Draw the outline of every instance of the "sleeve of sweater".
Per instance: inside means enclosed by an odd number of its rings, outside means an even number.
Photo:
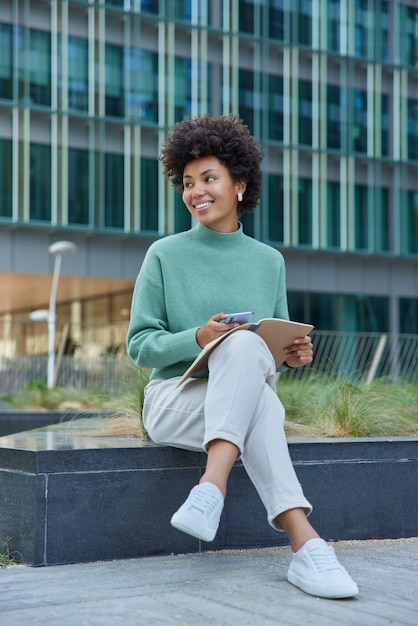
[[[287,298],[286,274],[285,269],[285,264],[283,259],[281,256],[280,263],[278,272],[279,280],[278,278],[275,310],[274,317],[282,319],[289,319],[288,305]]]
[[[196,334],[197,328],[192,328],[173,333],[168,328],[163,279],[159,257],[150,249],[145,258],[136,282],[133,294],[130,322],[127,337],[127,351],[130,358],[137,366],[147,368],[155,368],[166,367],[182,361],[192,360],[201,349],[196,341]]]

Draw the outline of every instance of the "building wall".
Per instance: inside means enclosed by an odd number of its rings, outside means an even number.
[[[264,192],[258,211],[243,219],[246,232],[282,250],[287,261],[291,317],[308,319],[320,327],[418,333],[418,6],[414,0],[137,0],[111,1],[3,0],[0,18],[0,273],[36,274],[50,273],[52,261],[45,250],[54,239],[70,239],[79,245],[79,254],[63,266],[63,275],[133,281],[150,240],[190,227],[190,219],[179,198],[162,177],[158,154],[167,131],[179,119],[210,113],[216,115],[237,111],[264,146]],[[76,298],[89,297],[88,290],[78,290]]]

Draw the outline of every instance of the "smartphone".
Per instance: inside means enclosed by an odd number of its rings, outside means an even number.
[[[229,314],[223,321],[223,323],[229,324],[230,323],[239,323],[241,324],[248,323],[253,315],[254,315],[254,312],[250,311],[246,311],[248,312],[242,312]]]

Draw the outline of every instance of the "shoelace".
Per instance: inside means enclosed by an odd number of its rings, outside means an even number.
[[[219,499],[216,494],[204,492],[203,494],[200,489],[196,489],[192,491],[189,497],[189,505],[196,508],[202,512],[206,512],[211,513],[219,506]]]
[[[338,560],[332,547],[328,546],[326,549],[322,547],[314,547],[309,550],[309,553],[316,568],[319,573],[325,571],[340,569],[341,571],[342,567]]]

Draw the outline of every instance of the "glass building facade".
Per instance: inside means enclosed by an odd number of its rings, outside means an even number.
[[[293,267],[312,259],[349,268],[354,262],[393,263],[415,276],[418,259],[418,3],[412,0],[3,0],[0,15],[0,226],[33,228],[33,238],[42,229],[72,233],[136,237],[140,242],[189,228],[190,218],[179,197],[162,177],[158,154],[167,131],[176,121],[210,112],[213,116],[237,111],[263,145],[264,193],[258,211],[243,218],[245,232],[280,249]],[[359,281],[330,287],[320,274],[306,287],[298,287],[297,270],[290,272],[289,301],[292,317],[312,321],[318,328],[418,333],[418,283],[414,277],[394,292],[388,282],[372,289]]]

